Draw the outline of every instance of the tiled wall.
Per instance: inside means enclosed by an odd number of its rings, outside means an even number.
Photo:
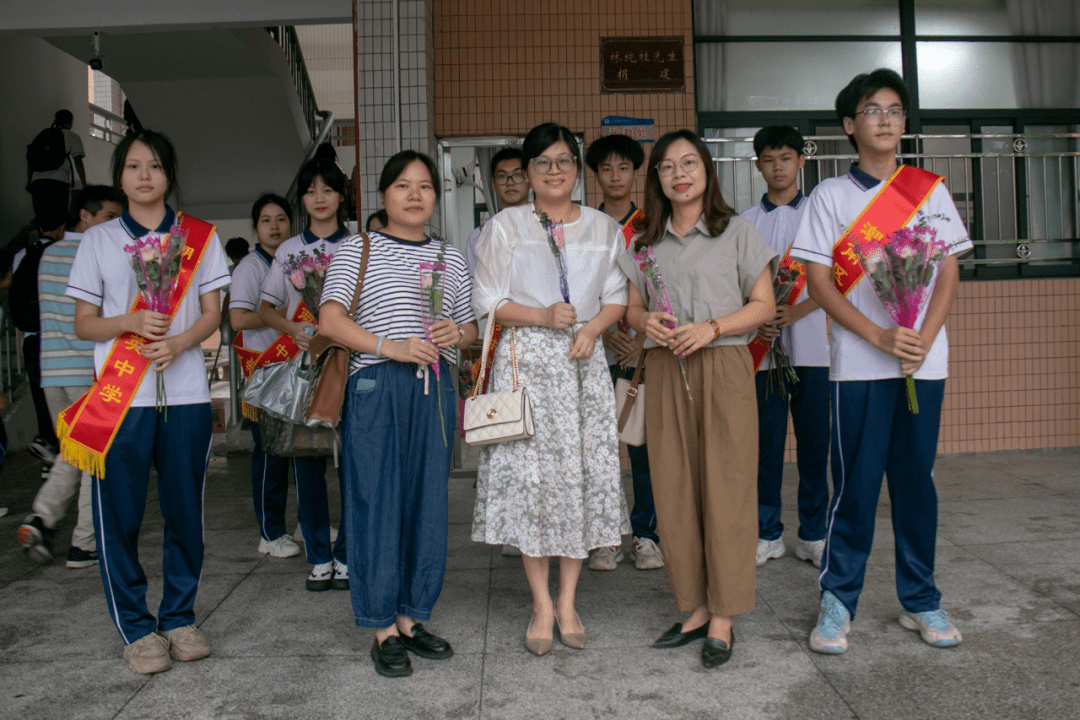
[[[585,135],[586,144],[599,137],[601,120],[610,114],[655,119],[657,136],[671,130],[695,127],[691,0],[434,0],[434,133],[440,138],[513,134],[522,135],[541,122],[555,121]],[[686,92],[674,94],[601,94],[600,38],[610,36],[675,36],[685,37]],[[601,198],[589,172],[587,203],[595,206]],[[639,177],[638,198],[643,186]]]
[[[362,210],[364,217],[380,207],[377,195],[379,175],[387,159],[397,151],[393,86],[393,0],[366,0],[356,3],[358,42],[358,120],[360,143],[359,180]],[[431,117],[433,86],[432,49],[432,0],[400,0],[398,24],[400,35],[400,88],[402,108],[401,124],[402,128],[401,148],[418,150],[434,157],[436,150],[434,126]],[[437,209],[431,225],[438,227]]]
[[[1064,279],[962,282],[946,325],[950,347],[949,369],[939,440],[939,453],[964,453],[1080,446],[1080,279]],[[794,437],[789,427],[786,461],[794,463]]]

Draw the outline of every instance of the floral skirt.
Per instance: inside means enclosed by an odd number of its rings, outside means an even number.
[[[617,545],[630,530],[626,500],[622,490],[614,395],[602,344],[597,342],[590,359],[568,360],[571,332],[527,326],[515,329],[520,378],[531,400],[535,431],[533,438],[481,447],[472,539],[478,542],[513,545],[529,556],[562,556],[585,559],[592,548]],[[489,391],[512,389],[509,329],[497,347]]]

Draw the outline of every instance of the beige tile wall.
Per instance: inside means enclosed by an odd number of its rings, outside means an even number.
[[[949,370],[939,438],[939,453],[964,453],[1080,446],[1080,279],[1063,279],[962,282],[946,325],[950,346]],[[795,439],[790,425],[785,461],[794,462]]]
[[[601,119],[612,114],[655,119],[657,136],[671,130],[695,127],[691,0],[433,0],[435,134],[440,138],[512,134],[522,135],[537,124],[553,120],[585,135],[586,144],[599,137]],[[601,36],[681,36],[685,37],[686,92],[674,94],[601,94],[599,44]],[[590,171],[587,183],[587,203],[595,206],[601,199]],[[639,177],[638,198],[643,186]]]

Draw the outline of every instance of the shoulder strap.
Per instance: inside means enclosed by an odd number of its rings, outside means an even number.
[[[370,256],[370,239],[367,233],[361,229],[360,233],[363,243],[361,262],[357,279],[349,310],[348,318],[354,321]],[[329,347],[337,344],[317,332],[309,344],[308,351],[313,359],[319,358]]]
[[[624,404],[618,420],[617,429],[621,434],[629,418],[633,404],[636,400],[638,389],[643,371],[644,360],[645,356],[645,349],[644,344],[639,354],[637,363],[630,387],[626,392],[630,399]]]
[[[493,338],[493,334],[495,323],[495,312],[502,303],[509,301],[509,297],[502,297],[493,301],[487,316],[487,324],[481,357],[478,379],[469,396],[476,397],[480,395],[480,388],[483,383],[480,379],[484,378],[488,362],[489,351]],[[512,367],[513,387],[515,391],[520,387],[520,381],[516,353],[516,334],[513,327],[509,328]]]

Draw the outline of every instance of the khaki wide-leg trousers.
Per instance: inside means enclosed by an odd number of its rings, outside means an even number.
[[[712,615],[731,616],[752,610],[755,598],[755,556],[758,531],[756,473],[758,446],[757,400],[751,358],[746,345],[704,348],[683,359],[692,400],[686,394],[677,356],[664,347],[646,352],[646,430],[659,534],[667,572],[679,609],[686,613],[704,604]]]

